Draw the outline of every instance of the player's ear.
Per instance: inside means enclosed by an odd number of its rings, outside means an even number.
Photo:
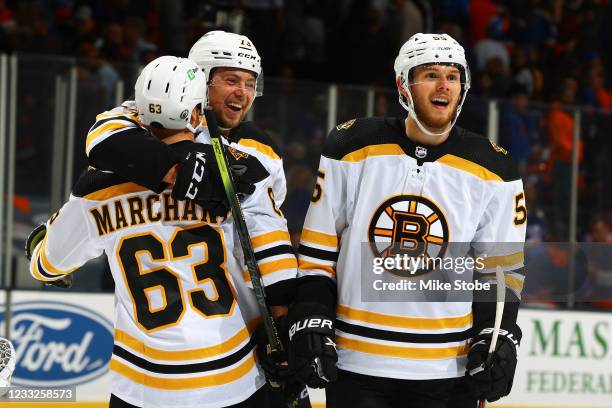
[[[398,90],[403,97],[407,98],[407,94],[406,91],[402,85],[399,75],[396,78],[396,85],[398,89]]]
[[[191,115],[190,121],[191,125],[195,128],[196,127],[200,124],[201,117],[200,106],[198,105],[192,110]]]

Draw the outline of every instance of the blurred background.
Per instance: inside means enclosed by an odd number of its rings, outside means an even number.
[[[312,190],[320,150],[329,130],[338,123],[360,116],[404,116],[394,85],[393,61],[402,43],[416,32],[446,32],[465,46],[474,80],[458,124],[493,140],[510,151],[519,166],[524,181],[528,209],[527,258],[536,257],[547,272],[545,279],[527,281],[526,300],[553,308],[610,308],[606,298],[612,291],[612,269],[576,258],[567,242],[612,243],[612,144],[611,137],[612,81],[612,1],[608,0],[240,0],[177,1],[113,0],[0,0],[0,192],[0,243],[2,247],[2,284],[22,288],[40,288],[27,274],[27,263],[22,254],[23,242],[34,225],[47,219],[66,199],[75,179],[86,166],[83,141],[97,114],[129,98],[139,70],[152,59],[165,54],[186,56],[191,45],[208,30],[221,29],[249,35],[262,57],[265,76],[264,96],[257,99],[247,119],[257,121],[276,141],[283,151],[289,192],[283,208],[296,243]],[[103,258],[87,265],[76,279],[76,291],[112,291],[113,286]],[[565,295],[580,287],[592,295],[588,302],[570,297],[558,301],[547,296],[556,288]],[[542,246],[543,241],[563,244]]]
[[[295,245],[307,210],[321,150],[330,129],[337,124],[361,116],[404,116],[394,84],[393,61],[402,43],[416,32],[447,32],[465,46],[473,80],[458,124],[485,136],[510,151],[519,166],[524,183],[528,213],[525,259],[527,276],[519,322],[524,336],[512,394],[500,403],[524,406],[612,406],[612,246],[612,0],[63,0],[0,0],[0,304],[0,333],[13,339],[19,356],[13,384],[78,385],[78,401],[87,401],[89,407],[107,407],[109,377],[106,363],[112,354],[114,309],[113,282],[104,256],[75,271],[75,286],[66,292],[43,286],[30,277],[22,247],[32,227],[47,220],[69,196],[74,181],[87,165],[84,149],[86,133],[97,115],[129,98],[141,67],[162,54],[186,56],[192,44],[206,32],[219,28],[249,36],[262,56],[265,75],[264,95],[256,100],[249,116],[269,133],[283,153],[288,193],[283,207]],[[81,363],[65,366],[57,351],[77,347],[84,352]],[[322,407],[323,395],[314,393],[311,398]],[[81,311],[90,318],[76,318],[74,311]],[[85,367],[85,360],[98,364]]]

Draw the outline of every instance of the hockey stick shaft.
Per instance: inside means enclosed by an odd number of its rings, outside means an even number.
[[[231,174],[214,112],[207,108],[204,112],[217,164],[223,185],[230,207],[233,216],[235,229],[238,235],[239,239],[244,255],[246,265],[249,272],[253,290],[262,319],[264,328],[271,348],[271,353],[283,352],[283,347],[274,320],[271,315],[267,305],[263,279],[259,270],[249,235],[246,223],[240,202],[235,190],[233,179]]]
[[[494,353],[499,335],[504,310],[506,289],[504,272],[500,266],[496,266],[497,293],[496,306],[496,311],[493,331],[491,341],[485,366],[489,366],[492,361],[493,353]],[[487,401],[483,399],[479,402],[478,408],[485,408]]]

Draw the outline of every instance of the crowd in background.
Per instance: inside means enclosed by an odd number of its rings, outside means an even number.
[[[103,101],[106,109],[113,105],[114,86],[125,66],[143,65],[162,54],[185,56],[196,39],[209,30],[220,29],[243,33],[252,39],[263,58],[266,83],[272,83],[280,95],[287,93],[299,94],[295,81],[303,80],[374,86],[377,91],[375,110],[376,115],[398,114],[396,99],[385,97],[385,91],[394,88],[393,61],[402,43],[416,32],[447,32],[465,47],[472,77],[472,87],[459,124],[484,134],[487,128],[481,102],[499,98],[499,144],[508,149],[518,164],[524,179],[528,210],[528,241],[567,241],[572,152],[577,149],[580,166],[577,240],[589,242],[612,242],[612,188],[607,175],[612,173],[612,14],[612,0],[191,0],[175,1],[153,0],[0,0],[0,51],[79,57],[79,76],[99,84],[93,96]],[[308,204],[320,149],[327,132],[325,87],[320,85],[321,94],[298,106],[286,107],[281,100],[266,113],[264,98],[256,103],[256,120],[272,134],[283,148],[289,189],[285,209],[293,234],[296,238]],[[78,130],[86,129],[94,121],[94,106],[90,113],[85,106],[79,115]],[[574,146],[575,117],[571,106],[581,106],[580,143]],[[278,126],[278,109],[294,109],[282,117],[290,124]],[[551,262],[565,262],[551,250]],[[19,143],[27,143],[28,135],[22,135]]]

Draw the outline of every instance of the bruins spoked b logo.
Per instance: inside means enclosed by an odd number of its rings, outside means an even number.
[[[449,241],[449,233],[448,224],[443,212],[435,203],[425,197],[414,195],[400,195],[389,198],[374,213],[369,227],[368,238],[375,257],[386,258],[391,257],[403,260],[404,267],[387,269],[392,273],[404,276],[412,276],[421,275],[429,271],[428,260],[432,258],[443,258]]]

